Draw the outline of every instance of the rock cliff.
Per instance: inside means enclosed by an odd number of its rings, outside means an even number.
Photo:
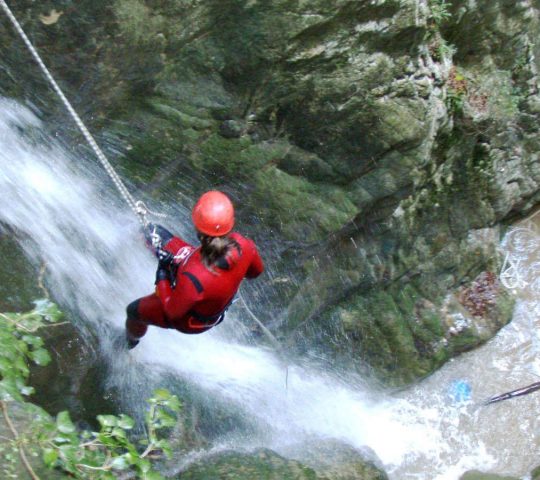
[[[36,3],[26,0],[11,6],[82,116],[133,186],[148,196],[190,206],[190,198],[210,186],[228,191],[238,206],[239,225],[259,241],[270,271],[265,284],[248,293],[260,306],[258,313],[286,340],[301,350],[318,350],[334,359],[369,367],[391,384],[402,384],[428,374],[453,355],[480,344],[510,319],[512,300],[496,279],[501,262],[496,249],[506,224],[530,211],[539,200],[539,145],[538,44],[540,3],[536,0],[273,0],[177,0],[51,1]],[[4,17],[0,18],[1,94],[28,99],[66,136],[76,138],[76,133]]]

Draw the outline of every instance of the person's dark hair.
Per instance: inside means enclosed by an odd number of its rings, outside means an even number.
[[[198,237],[201,243],[201,257],[204,265],[212,271],[214,266],[226,269],[228,268],[227,257],[229,256],[231,249],[235,247],[239,249],[238,243],[227,235],[218,237],[209,236],[198,232]]]

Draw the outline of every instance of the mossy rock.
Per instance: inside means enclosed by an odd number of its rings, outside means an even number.
[[[289,460],[269,450],[260,450],[253,453],[226,452],[213,456],[191,466],[181,473],[181,478],[187,480],[250,480],[254,479],[267,480],[323,480],[323,477],[318,476],[314,470],[303,465],[297,461]]]
[[[226,452],[212,456],[194,464],[181,473],[181,478],[188,480],[250,480],[254,479],[261,480],[388,480],[386,474],[371,463],[363,460],[355,452],[356,460],[351,462],[351,451],[341,457],[345,458],[348,454],[347,465],[336,465],[332,468],[326,467],[315,470],[304,465],[298,461],[287,459],[268,449],[261,449],[251,453]]]
[[[191,199],[210,187],[228,191],[239,206],[237,220],[277,258],[288,249],[290,261],[276,262],[274,278],[291,275],[297,284],[279,301],[288,312],[283,336],[305,323],[302,336],[321,345],[337,325],[349,333],[342,348],[360,354],[364,360],[394,373],[395,361],[412,369],[407,379],[426,374],[448,358],[485,340],[467,329],[448,339],[444,335],[444,295],[470,282],[482,271],[498,271],[495,249],[501,238],[490,238],[484,250],[466,240],[475,233],[526,214],[540,200],[539,133],[535,42],[538,37],[538,8],[521,3],[480,0],[466,8],[455,2],[440,3],[438,20],[432,8],[420,8],[415,0],[391,0],[368,2],[210,0],[206,2],[115,0],[109,5],[86,0],[74,6],[66,0],[44,4],[22,0],[12,8],[76,108],[114,161],[121,175],[144,196],[189,207]],[[36,68],[8,23],[0,25],[0,47],[5,75],[0,90],[3,94],[29,100],[45,113],[47,124],[70,140],[81,138]],[[433,305],[419,318],[410,308],[412,298]],[[39,18],[53,8],[64,13],[51,25]],[[500,301],[500,317],[508,320],[512,302]],[[358,327],[361,315],[372,320],[370,327]],[[434,54],[434,42],[447,50],[445,55]],[[372,346],[356,340],[366,334]]]
[[[518,480],[516,477],[504,476],[493,474],[488,474],[477,471],[469,471],[460,477],[460,480]]]

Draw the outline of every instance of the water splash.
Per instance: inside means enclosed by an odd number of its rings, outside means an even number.
[[[269,350],[239,343],[235,310],[219,328],[196,337],[152,328],[136,350],[124,356],[112,356],[112,382],[125,388],[126,398],[141,398],[148,386],[148,376],[172,375],[211,397],[235,406],[254,427],[243,437],[222,438],[222,444],[232,448],[269,447],[285,455],[302,456],[302,445],[326,439],[336,439],[358,449],[366,446],[373,450],[394,479],[456,479],[468,468],[504,468],[508,466],[482,433],[491,430],[483,423],[488,418],[498,430],[506,428],[496,418],[476,409],[472,401],[458,406],[449,400],[446,390],[452,379],[476,377],[471,380],[472,390],[488,397],[487,389],[495,383],[475,366],[474,356],[452,364],[466,365],[460,373],[449,368],[397,398],[371,391],[362,380],[353,374],[345,375],[307,365],[289,365],[288,389],[285,384],[285,368],[281,359]],[[30,259],[47,262],[47,284],[63,307],[76,312],[80,330],[97,332],[104,350],[110,352],[111,332],[123,327],[124,307],[133,299],[148,293],[152,286],[155,262],[140,240],[137,221],[126,206],[118,203],[107,177],[89,160],[74,157],[42,132],[39,121],[29,110],[11,101],[0,99],[0,186],[4,200],[0,214],[0,220],[22,233],[21,243]],[[528,448],[518,451],[512,447],[522,471],[528,465]],[[491,370],[502,369],[490,360]]]

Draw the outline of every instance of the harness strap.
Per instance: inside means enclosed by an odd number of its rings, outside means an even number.
[[[190,272],[181,272],[181,273],[189,278],[195,287],[198,293],[202,293],[204,290],[204,288],[199,280],[195,275]]]
[[[190,310],[189,313],[192,317],[203,323],[213,323],[215,326],[223,321],[226,311],[230,306],[233,302],[234,296],[233,296],[223,309],[219,312],[215,314],[211,315],[204,315],[200,314],[194,310]],[[180,272],[189,278],[195,287],[198,293],[202,293],[204,290],[204,288],[199,280],[195,275],[190,272]]]

